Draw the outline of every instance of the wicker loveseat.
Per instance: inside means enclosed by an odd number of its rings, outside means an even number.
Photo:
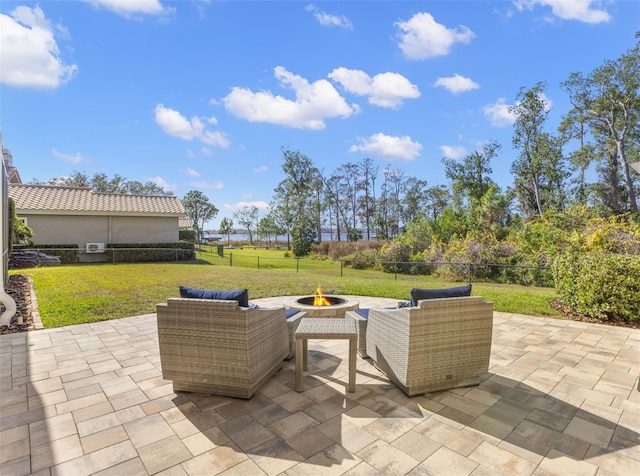
[[[183,298],[169,298],[166,303],[157,304],[157,318],[160,354],[163,378],[173,381],[174,391],[185,391],[245,398],[251,398],[261,386],[283,366],[283,359],[289,355],[289,340],[284,308],[270,309],[240,308],[237,301]]]
[[[366,352],[380,369],[409,396],[453,388],[480,384],[480,375],[488,372],[491,349],[493,318],[493,303],[484,301],[480,296],[420,300],[415,307],[392,309],[370,309],[366,329]]]

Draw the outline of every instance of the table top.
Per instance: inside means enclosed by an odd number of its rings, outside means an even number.
[[[295,333],[295,337],[327,339],[334,338],[346,338],[357,337],[357,333],[356,324],[354,320],[350,318],[302,318],[300,323]]]

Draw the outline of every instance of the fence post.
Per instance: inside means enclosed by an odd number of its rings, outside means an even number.
[[[299,273],[299,264],[300,258],[298,257],[296,257],[296,272]]]
[[[259,271],[260,268],[260,256],[258,256],[257,259],[257,267]]]
[[[397,273],[398,269],[396,268],[398,268],[397,264],[398,264],[396,260],[394,263],[394,280],[398,281],[397,280]]]
[[[340,275],[342,278],[343,274],[343,261],[344,260],[340,259]]]
[[[229,255],[230,259],[229,260],[229,266],[232,267],[233,265],[233,252],[230,252]]]

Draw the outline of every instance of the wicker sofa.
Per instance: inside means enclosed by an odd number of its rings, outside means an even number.
[[[163,378],[172,381],[174,390],[229,396],[248,399],[283,366],[283,360],[289,355],[289,337],[284,308],[270,309],[240,308],[237,301],[183,298],[169,298],[166,303],[157,304],[157,318],[160,354]]]
[[[380,369],[409,396],[453,388],[480,384],[480,375],[488,372],[491,349],[493,321],[493,303],[485,301],[479,296],[420,300],[415,307],[392,309],[370,309],[365,329],[366,352]],[[348,312],[346,316],[359,320],[356,312]]]

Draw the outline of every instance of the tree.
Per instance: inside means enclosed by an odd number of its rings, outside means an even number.
[[[472,206],[479,206],[483,197],[494,182],[489,175],[493,172],[490,166],[490,161],[495,158],[502,145],[492,139],[483,147],[482,151],[475,151],[467,156],[460,162],[446,157],[441,160],[445,166],[445,174],[452,182],[453,191],[457,194],[466,193],[468,202]]]
[[[548,102],[544,94],[545,84],[541,82],[527,91],[522,87],[516,97],[516,104],[508,109],[515,117],[513,141],[514,148],[520,151],[519,156],[512,164],[511,171],[514,176],[515,189],[518,196],[522,212],[527,216],[537,215],[542,217],[545,210],[562,210],[564,206],[564,182],[568,176],[563,161],[561,149],[562,141],[543,130],[549,111]]]
[[[360,197],[360,204],[359,206],[361,219],[365,228],[367,240],[371,240],[371,234],[373,227],[373,219],[375,215],[375,205],[376,201],[375,192],[375,182],[378,172],[378,167],[373,165],[373,160],[369,158],[365,158],[359,165],[361,178],[360,187],[364,194]]]
[[[267,214],[266,216],[260,219],[257,225],[257,231],[258,235],[263,236],[266,240],[268,248],[271,245],[271,237],[275,237],[276,247],[278,234],[282,231],[278,226],[272,214]]]
[[[313,164],[310,158],[298,151],[293,151],[283,148],[284,161],[282,168],[285,177],[275,189],[271,208],[276,212],[278,225],[286,229],[288,235],[292,233],[298,220],[310,219],[316,228],[317,224],[317,213],[313,213],[318,207],[314,190],[317,190],[318,170]]]
[[[580,72],[572,73],[569,79],[561,84],[569,94],[576,113],[585,119],[595,132],[605,134],[615,147],[617,160],[620,168],[626,189],[629,207],[634,213],[638,211],[633,179],[630,173],[627,154],[635,141],[635,154],[637,158],[637,143],[639,134],[640,98],[640,41],[633,48],[616,60],[608,60],[586,77]],[[640,31],[635,36],[640,39]]]
[[[259,217],[259,210],[257,206],[253,205],[245,205],[239,210],[234,213],[234,218],[236,218],[239,224],[243,226],[246,229],[249,236],[249,240],[251,245],[253,244],[253,231],[256,227]]]
[[[40,184],[56,186],[77,187],[83,187],[90,188],[94,191],[100,193],[130,194],[160,196],[163,195],[173,195],[171,191],[166,191],[155,183],[150,181],[143,184],[138,181],[130,181],[117,173],[110,180],[105,173],[96,173],[90,180],[84,172],[75,171],[69,176],[63,176],[50,179],[40,182],[35,179],[30,183],[35,184]]]
[[[219,233],[223,235],[226,235],[227,239],[227,245],[231,244],[230,243],[230,236],[234,231],[233,225],[233,220],[229,219],[225,217],[225,218],[222,219],[220,224]]]
[[[184,207],[196,230],[198,242],[201,242],[205,223],[213,219],[217,215],[219,210],[210,202],[208,197],[203,192],[195,190],[192,190],[187,193],[182,200]]]

